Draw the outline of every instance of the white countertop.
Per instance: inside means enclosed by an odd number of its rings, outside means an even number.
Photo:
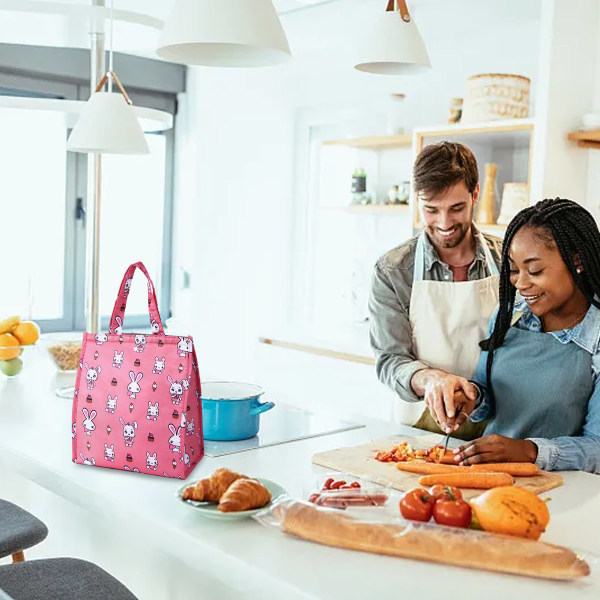
[[[73,464],[71,460],[71,402],[57,397],[53,392],[56,382],[48,367],[31,368],[13,381],[0,382],[0,460],[4,468],[12,470],[86,510],[109,517],[116,527],[127,522],[128,533],[181,559],[197,572],[205,572],[247,596],[265,599],[356,599],[394,597],[399,594],[427,593],[433,597],[446,597],[449,589],[456,591],[449,596],[467,599],[522,598],[598,598],[600,590],[600,477],[580,472],[564,473],[565,485],[543,495],[550,498],[551,523],[542,540],[570,547],[582,553],[591,562],[592,576],[578,583],[560,583],[451,567],[327,547],[296,539],[261,525],[253,520],[226,522],[204,519],[174,498],[181,481]],[[207,476],[216,468],[222,466],[275,481],[295,497],[303,497],[321,469],[310,464],[314,453],[341,446],[356,445],[395,433],[414,435],[416,430],[371,420],[366,428],[274,446],[216,458],[205,457],[190,476],[189,482]]]

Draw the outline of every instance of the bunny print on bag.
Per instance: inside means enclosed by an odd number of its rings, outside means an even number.
[[[193,435],[195,427],[194,423],[194,419],[192,418],[187,424],[187,430],[186,428],[187,434],[188,435]]]
[[[184,462],[184,463],[186,467],[189,466],[190,462],[190,458],[188,453],[187,452],[185,444],[184,446],[184,451],[182,456],[181,457],[180,462]]]
[[[129,277],[128,277],[125,282],[123,294],[127,298],[130,292],[131,287],[133,278]]]
[[[137,429],[138,425],[136,421],[134,421],[131,423],[125,423],[124,419],[121,417],[118,419],[123,426],[123,431],[125,446],[131,447],[133,444],[135,436],[135,430]]]
[[[89,390],[93,390],[97,382],[98,376],[101,371],[101,365],[94,368],[90,367],[86,361],[84,365],[87,371],[86,374],[87,386]]]
[[[135,335],[135,344],[134,351],[140,353],[144,351],[146,343],[146,337],[147,336],[139,334],[141,335]]]
[[[112,462],[114,462],[115,455],[114,448],[114,443],[113,445],[112,443],[110,447],[106,442],[104,445],[105,450],[104,451],[104,456],[105,460]]]
[[[177,345],[178,352],[179,356],[183,357],[187,357],[187,353],[192,353],[193,347],[192,340],[189,338],[179,337],[179,341]]]
[[[83,465],[95,466],[95,460],[93,457],[88,459],[85,458],[82,452],[80,452],[80,456]]]
[[[95,430],[95,425],[93,421],[97,414],[94,409],[90,414],[86,408],[83,408],[82,411],[85,418],[83,421],[83,425],[86,435],[91,435],[91,432]]]
[[[182,386],[185,391],[189,390],[190,384],[191,375],[181,381]]]
[[[114,351],[113,363],[113,367],[116,368],[121,368],[122,365],[124,360],[123,355],[124,355],[124,351],[118,352],[119,351]]]
[[[143,377],[143,373],[141,372],[136,375],[133,371],[130,371],[129,374],[131,382],[127,385],[128,395],[131,399],[135,399],[137,393],[140,393],[141,389],[139,382]]]
[[[101,345],[108,340],[108,336],[105,334],[96,334],[95,336],[95,340],[97,345]]]
[[[151,420],[156,421],[159,415],[159,404],[157,401],[154,405],[150,402],[148,402],[147,417],[148,420]]]
[[[117,323],[117,325],[114,329],[113,333],[116,335],[122,335],[122,323],[123,325],[122,319],[118,316],[116,316],[115,319]]]
[[[150,314],[151,328],[152,334],[158,334],[160,330],[160,327],[158,323],[155,319],[152,314]]]
[[[157,454],[156,452],[151,455],[150,452],[146,452],[147,456],[146,467],[149,469],[156,471],[158,465]]]
[[[165,359],[164,357],[160,359],[158,358],[160,357],[155,357],[155,361],[153,370],[153,374],[162,374],[165,368]]]
[[[72,423],[72,438],[73,440],[76,436],[76,423]]]
[[[166,376],[170,384],[170,390],[169,390],[172,400],[173,404],[179,405],[183,392],[182,384],[175,380],[173,380],[170,376]]]
[[[169,449],[173,452],[180,453],[180,444],[181,442],[180,437],[180,433],[181,427],[178,427],[176,430],[173,424],[169,423],[168,428],[172,434],[169,440]]]
[[[106,412],[112,413],[113,415],[117,406],[117,401],[118,397],[117,396],[111,397],[111,395],[108,395],[107,398],[106,408]]]

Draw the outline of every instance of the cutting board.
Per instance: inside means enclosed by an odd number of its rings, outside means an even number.
[[[337,471],[345,472],[358,476],[366,476],[370,479],[392,487],[398,490],[405,491],[419,486],[418,480],[421,475],[404,472],[397,469],[395,463],[385,463],[375,460],[375,455],[378,451],[390,449],[401,442],[406,441],[416,449],[427,448],[417,438],[394,436],[373,441],[367,444],[351,447],[345,447],[331,450],[316,454],[312,458],[312,463]],[[561,476],[553,472],[540,471],[538,475],[527,477],[515,477],[515,485],[532,491],[538,494],[560,486],[564,483]],[[486,490],[464,489],[462,494],[466,498],[473,498]]]

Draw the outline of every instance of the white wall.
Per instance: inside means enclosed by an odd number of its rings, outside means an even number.
[[[347,0],[285,15],[282,19],[295,58],[283,67],[255,70],[191,68],[184,114],[180,116],[180,132],[186,127],[185,141],[178,145],[179,193],[195,211],[186,210],[180,224],[194,242],[192,290],[187,303],[174,302],[183,326],[196,337],[204,379],[255,379],[257,371],[256,337],[271,334],[275,325],[289,321],[294,278],[301,277],[291,256],[304,240],[303,201],[296,193],[308,173],[293,171],[302,157],[295,156],[297,116],[311,111],[350,112],[383,129],[390,92],[406,93],[406,128],[446,123],[450,98],[463,95],[465,78],[477,72],[517,72],[531,77],[535,96],[540,1],[505,0],[501,3],[477,0],[457,2],[415,1],[413,12],[428,47],[434,68],[424,76],[391,78],[360,73],[351,68],[359,44],[376,12],[372,0]],[[402,241],[390,238],[389,248]],[[190,256],[181,259],[191,264]]]

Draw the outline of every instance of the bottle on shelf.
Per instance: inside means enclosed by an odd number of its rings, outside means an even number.
[[[351,197],[352,205],[366,205],[371,203],[370,195],[366,191],[366,174],[363,167],[356,167],[352,176]]]

